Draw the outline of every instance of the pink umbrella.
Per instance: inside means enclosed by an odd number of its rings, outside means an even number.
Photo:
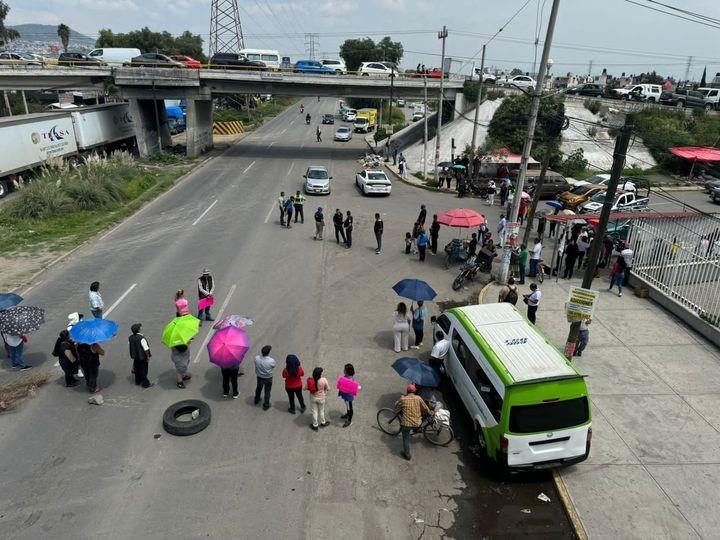
[[[213,326],[214,329],[221,329],[229,326],[233,326],[240,329],[244,328],[246,326],[250,326],[254,324],[252,318],[235,315],[228,315],[216,322]]]
[[[454,209],[444,213],[438,217],[438,222],[441,224],[453,227],[470,228],[478,227],[483,224],[485,220],[481,215],[474,211],[469,209]]]
[[[207,345],[210,361],[222,368],[227,368],[239,365],[243,360],[245,355],[250,347],[249,339],[245,332],[233,326],[228,326],[217,331],[213,336]]]

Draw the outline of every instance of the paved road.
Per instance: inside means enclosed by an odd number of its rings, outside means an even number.
[[[501,484],[482,471],[473,452],[472,436],[451,395],[447,399],[454,412],[460,442],[440,449],[416,441],[411,464],[398,457],[400,440],[384,437],[374,425],[377,408],[391,405],[405,386],[392,370],[391,314],[397,299],[389,287],[399,279],[413,274],[431,281],[442,299],[451,298],[452,275],[433,257],[422,266],[399,250],[422,201],[435,213],[454,207],[456,199],[398,184],[391,198],[364,199],[352,185],[361,139],[344,144],[331,142],[331,129],[323,128],[325,143],[315,143],[315,125],[306,126],[296,109],[290,109],[194,172],[192,176],[118,228],[43,276],[27,294],[27,303],[45,306],[48,324],[32,336],[25,355],[29,364],[53,371],[52,382],[14,412],[0,416],[0,538],[164,538],[168,537],[327,538],[350,534],[356,538],[461,538],[515,534],[563,538],[571,532],[547,474]],[[174,315],[173,294],[181,286],[194,298],[196,276],[205,265],[212,268],[224,313],[250,314],[257,322],[249,331],[253,345],[248,360],[266,343],[281,365],[287,353],[299,354],[307,371],[320,364],[333,382],[345,362],[354,362],[362,388],[352,427],[341,429],[342,401],[329,397],[331,427],[318,433],[310,431],[308,414],[290,416],[279,373],[275,380],[272,408],[266,412],[252,405],[253,369],[240,380],[240,401],[222,399],[219,369],[209,364],[202,344],[209,331],[206,325],[191,347],[191,379],[186,390],[177,390],[167,350],[159,343],[162,326]],[[100,407],[88,405],[84,388],[66,389],[49,350],[69,311],[88,311],[86,290],[92,280],[100,280],[110,317],[120,323],[121,335],[108,344],[99,377],[106,403]],[[355,245],[349,250],[335,244],[328,230],[325,242],[313,242],[311,223],[281,230],[275,203],[278,192],[299,189],[304,168],[316,163],[328,165],[335,179],[332,196],[308,200],[305,217],[310,221],[316,205],[327,207],[328,222],[333,208],[351,209],[356,217]],[[208,400],[214,412],[210,428],[191,438],[175,438],[162,431],[161,416],[167,406],[185,397]],[[126,340],[130,323],[142,321],[154,352],[149,373],[157,386],[143,391],[131,383]],[[382,212],[386,223],[385,252],[375,256],[371,224],[374,211]],[[335,100],[305,100],[314,119],[335,109]],[[536,500],[540,491],[551,496],[551,504]]]

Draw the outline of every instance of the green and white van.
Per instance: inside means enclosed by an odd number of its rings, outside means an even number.
[[[501,466],[513,469],[549,468],[584,461],[589,455],[592,431],[588,393],[584,378],[553,344],[510,303],[498,303],[449,309],[435,319],[433,336],[439,330],[452,341],[445,362],[445,370],[474,421],[481,449]]]

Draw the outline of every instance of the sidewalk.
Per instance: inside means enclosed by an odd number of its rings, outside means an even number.
[[[716,538],[720,537],[720,429],[720,351],[650,300],[635,297],[631,289],[626,289],[622,298],[607,291],[607,276],[594,281],[594,289],[602,291],[590,332],[590,342],[582,357],[573,360],[587,377],[593,413],[593,439],[590,457],[581,464],[560,470],[560,475],[585,530],[591,539],[612,538]],[[569,327],[564,314],[564,305],[570,285],[579,286],[581,279],[555,281],[554,277],[540,286],[543,296],[537,315],[539,328],[563,351]],[[494,283],[485,293],[484,303],[496,302],[500,287]],[[529,292],[527,280],[518,292]]]

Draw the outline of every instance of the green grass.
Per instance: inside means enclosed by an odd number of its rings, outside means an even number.
[[[276,116],[292,105],[297,102],[297,98],[287,97],[277,97],[265,102],[261,103],[249,113],[245,110],[239,110],[230,108],[217,111],[214,112],[213,119],[220,122],[229,121],[242,121],[245,125],[252,124],[259,127],[266,119]]]

